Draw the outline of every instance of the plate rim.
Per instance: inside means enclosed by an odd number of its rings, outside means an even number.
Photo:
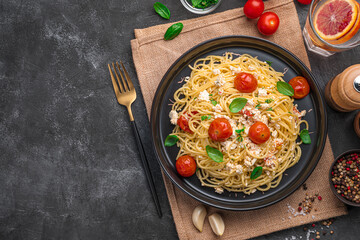
[[[229,35],[213,38],[202,42],[190,48],[174,61],[163,76],[158,86],[154,96],[151,109],[150,120],[152,139],[152,144],[156,158],[162,169],[170,180],[174,184],[185,193],[200,202],[213,207],[225,210],[238,211],[245,211],[263,208],[274,204],[284,199],[294,193],[308,178],[312,174],[318,163],[322,155],[325,145],[327,137],[328,127],[327,113],[324,98],[317,81],[315,77],[311,71],[297,56],[287,49],[275,43],[268,40],[256,37],[241,35]],[[263,42],[276,48],[278,48],[276,52],[279,50],[283,51],[296,61],[310,76],[317,90],[316,92],[319,96],[319,107],[320,115],[321,117],[323,112],[323,118],[320,119],[322,130],[319,134],[316,144],[316,149],[313,158],[315,163],[303,177],[299,184],[295,181],[296,186],[289,190],[281,196],[270,202],[258,206],[244,207],[237,207],[237,206],[225,201],[220,204],[220,201],[209,197],[200,192],[193,190],[202,196],[202,199],[196,196],[183,187],[176,181],[175,181],[167,170],[161,159],[162,158],[157,150],[155,134],[156,130],[156,116],[158,105],[156,99],[159,99],[161,88],[166,82],[166,77],[177,64],[185,58],[188,54],[204,45],[227,39],[248,39]],[[275,55],[280,53],[271,53]],[[319,144],[318,140],[322,141]]]

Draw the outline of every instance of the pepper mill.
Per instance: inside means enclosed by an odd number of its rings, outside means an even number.
[[[326,101],[330,107],[337,111],[344,112],[348,112],[360,109],[360,64],[356,64],[347,68],[341,73],[327,83],[325,90],[325,97]]]

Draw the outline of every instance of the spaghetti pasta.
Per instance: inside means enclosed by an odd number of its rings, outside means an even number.
[[[274,70],[269,64],[247,54],[240,55],[232,53],[227,53],[222,56],[211,55],[196,61],[193,66],[189,66],[192,71],[190,76],[185,79],[185,84],[174,93],[174,102],[170,114],[171,122],[176,125],[172,134],[180,138],[176,145],[180,148],[177,158],[184,155],[191,155],[195,160],[198,168],[196,174],[202,185],[214,188],[217,193],[221,194],[224,190],[249,194],[253,193],[257,190],[266,191],[279,185],[285,170],[291,167],[299,161],[301,154],[300,142],[295,142],[300,132],[300,125],[304,123],[306,130],[309,124],[300,118],[305,115],[306,111],[299,112],[291,97],[281,94],[276,87],[277,81],[284,81],[282,78],[283,74]],[[217,118],[226,118],[232,126],[233,134],[225,141],[214,141],[209,137],[208,133],[211,122]],[[251,73],[258,81],[257,89],[251,93],[241,93],[234,86],[234,77],[241,72]],[[270,137],[264,144],[255,144],[249,137],[249,129],[257,120],[267,125],[271,133]],[[237,98],[244,98],[248,101],[240,113],[232,113],[229,108],[230,103]],[[206,150],[207,145],[222,152],[223,160],[218,162],[211,159]],[[186,119],[188,126],[188,131],[184,131],[176,123],[178,115],[182,116]],[[251,175],[256,167],[261,167],[261,175],[254,179]]]

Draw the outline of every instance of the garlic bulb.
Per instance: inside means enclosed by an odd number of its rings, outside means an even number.
[[[195,227],[196,227],[201,233],[203,228],[204,222],[207,212],[204,206],[202,205],[198,205],[194,210],[192,216],[192,220]]]
[[[211,227],[213,231],[216,235],[221,236],[223,235],[225,229],[225,225],[223,220],[221,216],[219,214],[215,213],[209,216],[209,222]]]

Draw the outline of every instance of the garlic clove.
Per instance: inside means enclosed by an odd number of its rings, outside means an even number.
[[[223,220],[221,216],[219,214],[215,213],[209,216],[209,222],[211,227],[213,231],[216,235],[221,236],[223,235],[225,229],[225,225]]]
[[[203,228],[204,222],[207,212],[204,206],[202,205],[198,205],[194,210],[192,216],[192,220],[195,227],[196,227],[201,233]]]

